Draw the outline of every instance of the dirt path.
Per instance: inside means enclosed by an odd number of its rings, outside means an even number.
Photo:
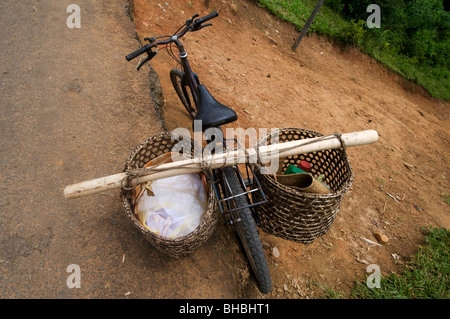
[[[441,197],[449,192],[449,104],[430,98],[420,89],[387,70],[370,58],[353,49],[343,50],[316,36],[304,38],[296,52],[291,52],[290,48],[298,33],[292,26],[277,19],[251,1],[236,0],[231,2],[214,0],[166,1],[134,0],[135,23],[140,37],[172,34],[181,23],[196,13],[203,15],[217,9],[221,15],[213,21],[213,27],[185,36],[184,43],[194,70],[216,99],[230,106],[238,113],[239,121],[235,126],[260,128],[295,127],[311,129],[324,134],[372,129],[378,130],[380,136],[378,144],[347,150],[356,176],[352,188],[343,201],[337,219],[328,233],[310,245],[306,246],[263,234],[275,290],[267,297],[278,298],[315,298],[321,289],[316,283],[322,283],[331,288],[349,292],[356,280],[365,280],[367,264],[379,264],[383,276],[398,271],[423,242],[422,226],[450,227],[449,207]],[[171,86],[168,73],[175,65],[168,55],[160,54],[151,62],[164,89],[163,113],[166,127],[170,130],[179,127],[191,127],[190,119],[181,106]],[[260,297],[253,287],[248,286],[248,276],[241,264],[235,272],[235,278],[241,297]],[[389,242],[380,246],[369,245],[363,238],[375,241],[374,232],[379,232],[389,237]],[[226,255],[231,267],[236,267],[235,258],[235,252]],[[278,248],[280,255],[277,259],[271,253],[273,246]],[[228,231],[219,226],[219,235]]]
[[[105,1],[76,1],[81,9],[81,29],[70,29],[66,26],[67,8],[73,1],[29,1],[2,1],[0,5],[1,68],[0,149],[1,156],[0,243],[0,298],[166,298],[187,297],[187,290],[192,297],[231,297],[236,295],[234,282],[229,270],[216,261],[222,258],[220,253],[213,253],[214,259],[208,259],[202,252],[181,262],[172,260],[154,250],[125,217],[118,191],[72,200],[63,198],[63,187],[73,183],[120,172],[129,153],[143,140],[164,131],[152,102],[148,71],[136,72],[134,65],[126,62],[124,56],[139,47],[133,24],[128,16],[128,2],[123,0]],[[69,288],[66,283],[68,276],[67,267],[72,264],[79,265],[81,274],[81,288]],[[206,280],[216,293],[205,295],[196,284]],[[195,258],[203,258],[202,266],[208,265],[206,275]],[[208,276],[214,269],[217,273],[213,279]]]
[[[69,29],[66,25],[68,1],[5,0],[0,3],[1,68],[0,149],[1,156],[0,243],[0,298],[316,298],[319,292],[318,282],[347,292],[356,280],[365,278],[367,263],[379,263],[383,274],[398,270],[424,240],[419,227],[430,225],[449,227],[448,207],[439,196],[448,191],[448,104],[430,99],[368,58],[355,51],[342,51],[318,37],[305,38],[294,55],[289,49],[297,33],[293,27],[279,21],[251,2],[236,0],[233,6],[224,1],[135,1],[135,23],[140,37],[170,33],[194,13],[206,14],[217,8],[221,14],[212,27],[186,37],[186,44],[194,70],[218,100],[233,107],[240,117],[239,127],[304,127],[324,133],[353,131],[372,128],[380,132],[380,141],[375,145],[348,150],[356,177],[351,190],[344,199],[337,219],[328,233],[308,247],[262,234],[274,284],[274,293],[261,297],[249,275],[248,267],[232,231],[219,223],[218,230],[208,242],[188,258],[173,260],[154,250],[124,216],[118,191],[67,201],[62,192],[67,184],[119,172],[128,154],[145,138],[178,127],[190,127],[190,120],[181,107],[169,83],[168,72],[175,64],[166,54],[159,54],[152,63],[164,90],[162,112],[164,124],[155,110],[150,89],[158,84],[145,67],[139,74],[123,56],[138,48],[134,26],[128,16],[128,1],[76,1],[81,9],[81,29]],[[81,272],[81,288],[69,288],[67,266],[79,264]],[[361,237],[373,240],[373,231],[382,231],[390,242],[380,247],[368,245]],[[274,246],[281,252],[277,259],[270,252]],[[387,196],[385,191],[399,198],[397,202]]]

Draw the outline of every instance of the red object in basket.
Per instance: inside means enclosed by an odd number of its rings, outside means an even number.
[[[311,166],[309,162],[303,160],[301,161],[297,164],[297,167],[307,172],[311,171]]]

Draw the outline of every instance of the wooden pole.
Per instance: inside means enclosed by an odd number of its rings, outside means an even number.
[[[319,10],[323,4],[325,0],[319,0],[311,15],[306,22],[302,30],[301,29],[301,33],[292,47],[292,51],[295,51],[300,42],[306,33],[306,32],[310,26],[313,21]]]
[[[202,159],[201,163],[211,169],[234,165],[238,163],[245,163],[246,159],[259,157],[267,161],[297,154],[306,153],[330,149],[335,149],[343,147],[340,140],[334,135],[319,137],[263,146],[258,147],[258,154],[255,148],[245,150],[237,150],[230,152],[206,156]],[[138,178],[132,178],[127,182],[132,186],[152,180],[184,174],[199,172],[203,169],[199,164],[199,159],[192,158],[154,166],[151,166],[143,170]],[[64,194],[66,198],[74,198],[97,193],[109,190],[121,188],[123,180],[128,177],[126,173],[120,173],[113,175],[99,178],[67,186],[64,190]],[[373,130],[362,131],[342,134],[341,138],[346,147],[358,146],[373,143],[378,140],[378,133]]]

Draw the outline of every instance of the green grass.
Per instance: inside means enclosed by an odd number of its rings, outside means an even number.
[[[317,2],[313,1],[270,0],[258,0],[259,4],[280,18],[293,24],[300,30],[302,29],[304,24],[311,14]],[[307,33],[315,32],[335,40],[340,41],[345,37],[346,30],[352,27],[352,23],[348,22],[332,10],[325,6],[323,6],[314,20]]]
[[[381,43],[374,44],[373,41],[369,40],[359,45],[361,51],[373,57],[385,66],[395,72],[396,72],[406,79],[420,85],[427,90],[431,96],[448,101],[450,100],[450,71],[446,68],[436,67],[418,64],[416,60],[405,56],[396,54],[387,49],[385,50],[380,49]]]
[[[450,299],[450,294],[449,290],[450,284],[449,280],[450,270],[450,256],[449,252],[450,244],[450,231],[442,228],[429,228],[424,230],[426,233],[425,240],[427,245],[419,248],[418,252],[414,257],[404,268],[401,274],[392,274],[386,278],[381,275],[380,288],[368,288],[365,282],[357,282],[355,287],[348,298],[355,299]],[[324,290],[325,298],[332,298],[341,297],[343,296],[335,292],[331,293],[329,289]]]
[[[441,193],[441,197],[444,202],[449,205],[450,205],[450,195],[446,193],[442,194]]]
[[[418,63],[417,59],[397,54],[398,49],[391,42],[391,38],[396,36],[381,28],[379,32],[368,32],[364,20],[354,21],[349,21],[344,18],[338,13],[324,5],[321,9],[308,30],[308,33],[315,32],[326,37],[332,41],[346,46],[351,45],[359,48],[362,52],[371,56],[391,70],[398,73],[406,79],[418,84],[424,88],[434,97],[450,101],[450,73],[447,67],[434,67]],[[259,5],[267,9],[278,17],[291,23],[301,30],[312,12],[317,2],[316,0],[305,0],[301,1],[297,0],[258,0]]]

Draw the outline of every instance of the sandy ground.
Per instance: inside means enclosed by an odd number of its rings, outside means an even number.
[[[383,276],[399,270],[423,243],[422,226],[449,227],[449,208],[440,195],[449,193],[448,174],[449,122],[448,103],[429,98],[421,89],[406,82],[356,50],[343,50],[316,36],[306,37],[294,53],[289,50],[299,31],[280,21],[250,1],[160,1],[137,0],[129,11],[128,1],[76,1],[81,9],[81,29],[69,29],[66,24],[68,1],[4,1],[0,5],[1,65],[0,151],[1,155],[0,244],[0,298],[317,298],[322,291],[319,283],[348,293],[357,280],[365,280],[367,264],[379,264]],[[164,51],[152,60],[153,73],[146,65],[139,73],[135,69],[135,62],[127,63],[123,57],[139,47],[138,37],[171,34],[194,13],[205,15],[214,10],[221,12],[212,27],[187,35],[184,40],[192,67],[216,99],[233,108],[240,118],[231,127],[254,128],[300,127],[317,131],[323,134],[374,129],[381,135],[377,144],[347,150],[356,177],[350,191],[345,196],[336,220],[327,234],[306,246],[261,233],[273,281],[273,292],[264,296],[259,293],[250,275],[247,262],[239,247],[233,230],[219,222],[216,231],[209,241],[187,258],[174,260],[155,250],[125,216],[118,190],[72,200],[64,199],[63,188],[69,184],[120,172],[129,153],[145,138],[179,127],[191,127],[191,122],[172,89],[168,74],[175,64]],[[81,288],[71,288],[67,285],[68,265],[80,266]],[[375,241],[374,232],[382,232],[390,241],[380,246],[369,245],[362,237]],[[274,246],[281,252],[278,258],[272,254]]]
[[[425,226],[450,227],[449,207],[441,197],[449,192],[449,112],[448,103],[431,98],[420,88],[406,81],[355,49],[341,48],[318,36],[305,37],[295,52],[290,49],[299,32],[293,26],[279,20],[251,1],[166,1],[134,0],[134,21],[140,38],[171,34],[196,12],[202,16],[218,9],[220,16],[212,21],[213,26],[185,36],[183,40],[192,68],[216,99],[234,109],[240,120],[228,126],[246,128],[273,128],[292,127],[305,128],[326,134],[374,129],[379,133],[379,141],[372,145],[347,150],[356,177],[351,188],[344,198],[338,216],[328,233],[307,246],[261,233],[269,262],[274,288],[268,298],[316,298],[322,289],[321,285],[348,293],[357,280],[364,281],[367,275],[366,269],[369,264],[379,264],[383,276],[398,271],[424,242],[421,228]],[[191,120],[180,103],[171,85],[168,73],[177,64],[162,50],[150,63],[159,76],[162,92],[158,91],[165,128],[170,130],[180,127],[191,127]],[[233,244],[225,260],[232,267],[239,297],[261,297],[249,278],[244,259]],[[380,246],[367,243],[364,238],[377,242],[374,236],[376,232],[386,235],[389,241]],[[230,236],[229,230],[219,226],[218,233]],[[207,285],[202,288],[213,296],[213,288]],[[277,259],[272,253],[275,246],[281,255]],[[225,245],[219,241],[215,245]]]
[[[125,217],[118,190],[71,200],[64,199],[63,190],[67,185],[120,172],[129,154],[142,140],[164,131],[154,105],[150,89],[152,83],[147,71],[138,73],[133,66],[125,60],[125,55],[139,48],[134,26],[129,17],[128,1],[76,1],[81,10],[81,29],[71,29],[66,26],[67,8],[72,1],[2,1],[0,5],[1,70],[0,147],[1,158],[0,211],[0,298],[180,298],[189,295],[199,298],[205,296],[199,288],[190,286],[189,281],[196,283],[206,280],[203,270],[195,266],[196,259],[192,257],[180,262],[171,260],[154,249]],[[214,259],[208,260],[205,255],[203,265],[210,264],[208,272],[216,271],[216,275],[208,284],[217,288],[214,297],[235,297],[232,275],[226,268],[213,264],[221,257],[216,255]],[[75,274],[68,265],[78,264],[80,272],[80,288],[69,288],[66,279]]]

